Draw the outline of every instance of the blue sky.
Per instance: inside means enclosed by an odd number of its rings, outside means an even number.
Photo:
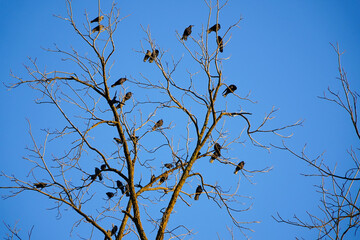
[[[227,99],[229,108],[236,110],[240,107],[253,113],[252,120],[260,122],[273,106],[279,109],[271,126],[291,124],[300,119],[304,119],[304,125],[287,132],[295,135],[286,143],[299,152],[306,143],[309,156],[315,156],[325,151],[324,159],[331,165],[345,162],[346,151],[355,141],[355,136],[349,120],[344,111],[335,105],[318,98],[329,86],[333,89],[340,89],[337,80],[337,57],[329,43],[339,43],[342,50],[346,50],[342,61],[353,89],[360,90],[360,44],[360,1],[318,0],[235,1],[231,0],[220,16],[220,22],[223,28],[232,24],[241,16],[240,28],[231,33],[231,41],[226,45],[223,55],[231,58],[224,65],[225,82],[237,84],[239,95],[251,91],[251,98],[259,102],[255,104],[230,105],[234,98]],[[236,216],[241,221],[262,221],[250,227],[256,231],[248,234],[253,239],[293,239],[297,236],[314,240],[316,232],[276,223],[271,216],[279,212],[284,218],[291,218],[294,214],[305,217],[305,211],[318,212],[317,205],[320,197],[312,186],[320,182],[315,178],[306,178],[299,174],[312,172],[307,165],[285,152],[274,149],[270,153],[254,146],[244,136],[245,144],[227,150],[226,155],[244,160],[248,169],[256,169],[272,165],[273,169],[269,174],[255,175],[252,185],[243,176],[239,182],[243,195],[254,197],[252,210]],[[147,47],[141,26],[150,27],[152,36],[166,53],[165,59],[179,59],[184,53],[184,60],[176,77],[181,81],[187,68],[194,72],[198,67],[190,59],[185,50],[176,38],[176,30],[180,33],[190,24],[194,25],[192,36],[196,36],[207,23],[208,10],[203,1],[119,1],[118,6],[122,16],[130,15],[120,23],[116,37],[119,45],[114,57],[113,76],[140,77],[140,72],[155,78],[160,75],[153,65],[142,63],[141,43]],[[66,15],[65,2],[61,0],[51,1],[1,1],[0,11],[3,21],[0,49],[3,56],[0,60],[0,80],[5,83],[11,83],[10,70],[25,79],[26,72],[22,64],[28,64],[27,57],[37,58],[38,64],[49,69],[67,67],[56,55],[45,52],[41,48],[52,47],[54,43],[67,50],[70,46],[79,47],[81,52],[86,53],[79,38],[73,33],[69,24],[52,15]],[[25,146],[31,146],[26,118],[30,120],[35,137],[41,141],[44,136],[40,129],[53,128],[61,124],[58,113],[47,106],[35,104],[33,100],[40,95],[25,86],[8,91],[3,85],[0,89],[0,108],[3,114],[0,119],[2,163],[2,171],[24,177],[31,166],[21,158],[26,154]],[[61,219],[57,220],[57,212],[45,210],[54,206],[47,198],[31,193],[26,193],[15,198],[0,201],[0,220],[12,224],[18,221],[23,234],[34,225],[33,239],[68,239],[74,216],[70,210],[64,211]],[[232,226],[229,218],[203,195],[200,200],[189,207],[179,203],[176,208],[176,214],[172,216],[170,224],[185,222],[198,233],[192,239],[217,239],[217,233],[224,239],[229,239],[225,224]],[[195,167],[198,171],[206,169],[206,176],[213,181],[237,182],[239,176],[234,176],[231,169],[209,164],[206,160]],[[97,16],[97,1],[82,1],[72,3],[80,24],[84,19],[84,9],[92,16]],[[229,128],[236,134],[242,130],[245,123],[229,120]],[[265,143],[280,144],[282,140],[272,135],[258,136]],[[158,115],[168,122],[174,120],[167,114],[161,111]],[[81,228],[75,231],[71,239],[78,239],[77,234],[87,229]],[[109,9],[110,1],[102,1],[103,9]],[[5,236],[5,227],[0,225],[0,236]],[[98,135],[98,139],[107,139],[109,135]],[[236,239],[244,239],[236,230]],[[194,47],[194,43],[188,42],[189,47]],[[0,186],[6,183],[0,178]],[[173,130],[180,135],[182,130]],[[204,221],[213,217],[214,221]]]

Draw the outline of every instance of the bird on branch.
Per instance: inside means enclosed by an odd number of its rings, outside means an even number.
[[[162,126],[163,124],[163,120],[161,119],[157,121],[153,127],[152,130],[153,131]]]
[[[144,57],[143,61],[145,62],[150,58],[152,54],[150,50],[147,50],[147,51]]]
[[[34,186],[36,188],[40,188],[41,189],[47,186],[47,183],[41,182],[37,183],[35,183]]]
[[[224,91],[222,94],[225,98],[229,93],[233,93],[237,88],[236,86],[232,84],[233,85],[228,86]]]
[[[119,78],[121,79],[118,79],[115,83],[111,85],[111,87],[115,87],[116,86],[121,85],[128,79],[124,78]]]
[[[97,176],[101,182],[103,178],[102,176],[101,171],[100,169],[96,167],[95,170],[95,180]]]
[[[149,59],[149,63],[151,63],[157,58],[159,54],[159,50],[155,49],[151,54]]]
[[[202,185],[198,185],[198,187],[196,189],[194,200],[198,200],[200,195],[201,194],[203,190],[201,186]]]
[[[188,36],[192,33],[192,27],[195,25],[188,25],[190,26],[185,29],[182,37],[181,40],[185,40],[186,41]]]
[[[104,28],[104,26],[100,24],[99,25],[93,28],[91,32],[93,33],[97,32],[101,32]]]
[[[245,164],[245,163],[246,162],[243,161],[239,162],[239,163],[236,167],[235,171],[234,172],[235,175],[236,173],[237,175],[238,171],[242,170]]]
[[[104,16],[101,16],[97,17],[91,21],[91,23],[98,22],[100,23],[104,18]]]
[[[118,188],[121,190],[122,194],[126,193],[125,192],[125,187],[121,181],[119,180],[117,180],[116,183]]]
[[[217,38],[217,44],[219,48],[219,50],[222,54],[223,50],[223,41],[221,37],[219,35]]]
[[[106,192],[106,194],[109,200],[110,199],[113,197],[114,197],[115,194],[111,192]]]
[[[214,25],[210,28],[207,30],[207,32],[208,34],[214,31],[216,32],[221,28],[220,24],[216,24]]]

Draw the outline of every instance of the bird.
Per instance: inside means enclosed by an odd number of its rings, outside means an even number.
[[[150,182],[153,182],[155,179],[155,175],[152,174]]]
[[[102,171],[105,170],[107,166],[105,165],[107,164],[102,164],[100,168],[101,168]]]
[[[219,143],[215,143],[214,146],[214,151],[219,153],[219,155],[220,155],[222,147],[221,146]]]
[[[216,151],[212,154],[210,161],[210,163],[214,163],[212,162],[219,157],[220,157],[220,153]]]
[[[226,88],[222,94],[225,98],[229,93],[233,93],[237,88],[235,85],[232,84]]]
[[[113,225],[113,227],[111,231],[111,236],[115,235],[118,229],[119,228],[115,225]]]
[[[160,178],[159,185],[163,183],[164,181],[168,179],[168,173],[165,174]]]
[[[112,105],[120,102],[116,99],[117,92],[115,92],[115,94],[112,100],[109,101],[109,104]]]
[[[95,170],[95,179],[97,175],[99,179],[101,182],[103,178],[102,176],[101,171],[100,169],[96,167]]]
[[[125,188],[123,184],[120,180],[117,180],[116,183],[118,188],[121,190],[122,194],[126,193],[125,192]]]
[[[234,170],[234,174],[237,174],[239,170],[242,170],[245,164],[245,163],[246,162],[243,161],[239,162],[239,163],[236,167],[235,172]]]
[[[192,33],[192,27],[195,25],[188,25],[190,26],[185,29],[182,37],[181,40],[185,40],[186,41],[188,36]]]
[[[221,37],[219,35],[217,38],[217,42],[219,49],[220,52],[223,52],[223,41]]]
[[[196,189],[194,200],[198,200],[200,195],[201,194],[203,190],[201,186],[202,185],[198,185],[198,187]]]
[[[123,98],[123,103],[128,100],[132,97],[132,92],[127,92]]]
[[[163,120],[161,119],[157,121],[153,127],[152,130],[153,131],[162,126],[163,124]]]
[[[173,165],[169,163],[167,163],[163,165],[165,166],[165,167],[169,169],[173,168]]]
[[[119,138],[114,137],[113,139],[119,144],[122,144],[122,140]]]
[[[35,188],[40,188],[41,189],[47,186],[47,184],[43,182],[38,182],[40,183],[36,183],[34,184]]]
[[[97,22],[101,22],[104,18],[104,16],[101,16],[97,17],[90,22],[92,23]]]
[[[159,50],[155,49],[151,54],[150,58],[149,59],[149,63],[151,63],[157,58],[159,54]]]
[[[101,32],[104,28],[104,26],[100,24],[99,25],[93,28],[91,32],[93,33],[96,32]]]
[[[150,50],[147,50],[147,51],[144,57],[143,61],[145,62],[150,58],[152,54]]]
[[[212,27],[207,30],[207,33],[210,33],[214,31],[216,32],[221,28],[220,24],[216,23],[218,24],[213,25]]]
[[[115,194],[111,192],[106,192],[106,196],[107,195],[110,200]]]
[[[128,79],[124,78],[119,78],[121,79],[118,79],[115,83],[111,85],[111,87],[115,87],[116,86],[121,85]]]

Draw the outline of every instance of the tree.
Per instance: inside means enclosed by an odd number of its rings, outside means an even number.
[[[333,166],[326,160],[322,154],[313,158],[309,157],[304,148],[300,154],[299,154],[284,144],[282,148],[298,158],[308,164],[315,173],[305,174],[308,177],[321,177],[320,184],[316,186],[318,192],[321,196],[319,207],[321,210],[322,214],[307,212],[309,222],[295,215],[293,220],[285,219],[278,213],[276,220],[281,223],[285,223],[318,231],[318,239],[348,239],[352,236],[355,236],[360,226],[360,213],[359,198],[360,194],[359,181],[360,163],[357,156],[358,147],[351,146],[348,150],[348,155],[342,159]],[[350,119],[349,123],[353,126],[354,134],[358,142],[360,139],[358,124],[358,100],[359,94],[351,88],[346,72],[342,66],[341,62],[341,58],[344,53],[340,49],[338,44],[335,46],[331,44],[337,55],[339,77],[338,78],[341,91],[334,91],[328,88],[328,95],[324,91],[324,95],[318,98],[337,104],[343,109]],[[343,171],[343,166],[352,165]]]
[[[223,65],[230,58],[224,57],[231,38],[230,32],[237,27],[241,20],[228,27],[222,26],[221,38],[220,30],[210,33],[206,33],[213,24],[219,24],[220,11],[228,4],[206,2],[209,12],[206,28],[188,33],[186,43],[182,37],[182,29],[178,31],[177,40],[192,61],[188,66],[197,66],[186,76],[176,76],[183,59],[175,60],[152,37],[150,28],[143,28],[147,46],[138,51],[139,59],[147,61],[156,68],[161,78],[141,74],[137,77],[118,76],[116,80],[110,76],[117,44],[115,33],[123,19],[114,3],[107,14],[100,9],[97,16],[88,16],[79,23],[75,20],[71,1],[67,1],[68,17],[58,17],[70,23],[76,35],[92,54],[88,55],[77,49],[64,50],[57,46],[45,51],[58,54],[72,66],[68,69],[48,71],[37,64],[36,60],[30,59],[30,66],[25,67],[30,77],[25,79],[14,74],[15,82],[10,87],[28,86],[42,95],[36,102],[40,104],[49,104],[56,109],[64,122],[62,126],[52,130],[45,130],[45,140],[41,146],[33,135],[29,124],[33,144],[26,159],[33,165],[27,176],[20,177],[1,173],[10,183],[2,188],[12,190],[6,197],[11,198],[27,190],[49,197],[55,204],[59,213],[69,206],[81,219],[74,222],[74,227],[84,223],[95,229],[94,236],[91,230],[86,238],[96,238],[101,234],[106,239],[120,239],[127,238],[151,239],[178,238],[193,234],[191,229],[184,224],[172,223],[170,228],[170,218],[178,201],[190,206],[195,197],[200,201],[211,200],[226,211],[236,227],[246,236],[254,221],[238,221],[237,213],[250,210],[251,203],[242,208],[237,205],[244,197],[238,193],[240,177],[237,183],[217,184],[218,179],[210,179],[206,174],[206,169],[195,168],[195,164],[210,160],[219,167],[231,166],[230,175],[238,167],[239,159],[231,154],[230,149],[245,143],[242,132],[255,148],[268,150],[270,145],[257,135],[269,133],[284,137],[281,132],[302,122],[274,128],[265,128],[277,110],[273,108],[257,125],[253,117],[261,115],[248,110],[244,111],[238,106],[244,102],[255,103],[246,95],[237,94],[235,82],[225,81]],[[255,174],[268,172],[271,168],[265,166],[259,170],[248,168],[246,164],[238,174],[249,180]],[[241,127],[231,132],[225,121],[233,117]],[[54,149],[50,156],[47,151],[52,143],[56,146],[60,141],[64,149]]]

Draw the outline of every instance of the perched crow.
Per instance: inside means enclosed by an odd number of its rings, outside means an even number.
[[[194,200],[198,200],[200,195],[202,192],[203,191],[201,185],[198,185],[197,189],[196,187],[196,191],[195,195]]]
[[[125,103],[125,101],[129,100],[132,96],[132,92],[127,92],[123,98],[123,103]]]
[[[101,170],[105,170],[107,168],[106,164],[102,164],[101,166]]]
[[[122,144],[122,140],[119,138],[114,137],[113,139],[119,144]]]
[[[111,231],[111,236],[115,235],[118,229],[119,228],[115,225],[113,225],[113,227]]]
[[[115,94],[112,100],[109,101],[110,106],[111,105],[113,105],[120,102],[116,99],[117,95],[117,92],[115,92]]]
[[[234,170],[234,174],[237,174],[239,170],[242,170],[245,164],[245,163],[246,162],[243,161],[239,162],[239,163],[236,167],[235,172]]]
[[[223,52],[223,41],[221,37],[219,35],[217,38],[217,42],[219,49],[220,52]]]
[[[101,22],[104,18],[104,16],[101,16],[97,17],[90,22],[92,23],[97,22]]]
[[[220,155],[222,147],[221,146],[219,143],[215,143],[214,147],[214,151],[219,153],[219,155]]]
[[[143,61],[146,62],[151,56],[152,55],[150,50],[147,50],[147,51],[144,57]]]
[[[43,182],[38,182],[40,183],[35,183],[34,186],[36,188],[40,188],[41,189],[47,186],[47,184]]]
[[[228,86],[224,91],[222,94],[225,98],[229,93],[233,93],[237,88],[236,86],[232,84],[233,85]]]
[[[128,198],[130,195],[130,191],[128,183],[125,187],[125,193]]]
[[[155,51],[153,51],[149,59],[149,63],[151,63],[157,58],[159,54],[159,50],[155,49]]]
[[[107,192],[106,194],[110,200],[114,195],[114,193],[110,192]]]
[[[155,179],[155,175],[152,174],[150,182],[153,182]]]
[[[116,86],[121,85],[128,79],[124,78],[119,78],[121,79],[118,79],[115,83],[111,85],[111,87],[115,87]]]
[[[163,165],[165,166],[165,167],[169,169],[173,168],[173,165],[169,163],[167,163]]]
[[[163,183],[164,181],[168,179],[168,173],[167,173],[161,177],[159,183],[159,185]]]
[[[214,31],[216,32],[221,28],[220,24],[216,24],[214,25],[206,31],[208,32],[206,33],[210,33]]]
[[[153,131],[162,126],[163,124],[163,120],[161,119],[160,120],[159,119],[153,127],[152,130]]]
[[[185,40],[186,41],[188,36],[192,33],[192,27],[195,25],[188,25],[190,26],[185,29],[182,37],[181,40]]]
[[[99,179],[101,182],[103,178],[102,176],[101,171],[100,169],[96,167],[95,170],[95,179],[97,175]]]
[[[104,28],[104,26],[100,24],[99,25],[93,28],[91,32],[93,33],[96,32],[101,32]]]
[[[219,157],[220,157],[220,152],[215,151],[212,155],[210,161],[210,163],[214,163],[212,162]]]
[[[118,188],[121,190],[122,194],[126,193],[125,192],[125,187],[121,181],[119,180],[117,180],[116,183]]]

